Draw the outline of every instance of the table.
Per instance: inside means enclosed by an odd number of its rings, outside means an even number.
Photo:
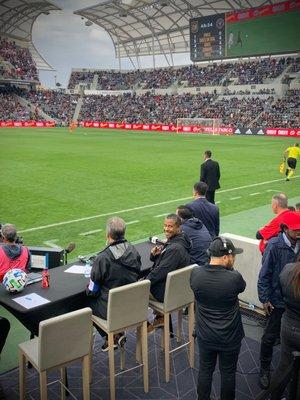
[[[55,268],[49,270],[50,278],[50,288],[43,288],[41,282],[34,283],[25,287],[22,292],[15,294],[8,293],[2,284],[0,287],[0,304],[15,316],[31,333],[31,335],[38,335],[39,323],[43,320],[72,311],[89,306],[89,299],[85,293],[86,288],[89,279],[80,274],[65,273],[64,271],[75,263]],[[31,293],[35,293],[49,300],[50,302],[31,309],[27,309],[13,300],[14,299]],[[144,277],[152,264],[149,259],[150,251],[153,246],[150,242],[144,242],[134,245],[140,254],[142,263],[141,274]]]

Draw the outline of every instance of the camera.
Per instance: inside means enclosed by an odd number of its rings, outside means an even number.
[[[22,245],[24,242],[22,237],[21,236],[17,236],[15,240],[15,243],[18,244]],[[0,221],[0,243],[3,242],[3,237],[1,233],[2,227],[4,224],[5,226],[5,223],[1,223]]]

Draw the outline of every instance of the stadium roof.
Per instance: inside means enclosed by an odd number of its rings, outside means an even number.
[[[57,5],[45,0],[0,0],[0,35],[4,35],[9,37],[27,42],[32,46],[32,26],[36,19],[40,14],[44,14],[48,15],[50,11],[57,10],[62,10]],[[44,69],[53,69],[43,58],[35,48],[35,60],[39,66],[39,64],[44,66]]]
[[[160,0],[103,0],[96,5],[73,12],[87,19],[86,23],[87,27],[93,23],[98,25],[108,32],[114,44],[116,57],[129,57],[133,65],[133,56],[138,60],[140,56],[145,56],[163,54],[169,64],[173,64],[172,54],[189,52],[189,20],[194,17],[203,16],[219,13],[228,12],[270,4],[278,3],[283,0]],[[171,63],[167,60],[169,55]]]

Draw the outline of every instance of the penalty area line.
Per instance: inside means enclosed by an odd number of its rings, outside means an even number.
[[[129,212],[134,211],[141,210],[162,205],[189,200],[193,197],[190,196],[178,199],[170,200],[162,202],[139,206],[127,209],[110,212],[71,220],[65,221],[60,222],[47,225],[36,227],[20,230],[19,233],[31,232],[69,224],[85,221],[108,216]],[[276,182],[282,182],[286,179],[282,178],[279,179],[262,182],[242,186],[238,187],[221,190],[218,191],[218,194],[225,193],[238,190],[245,189],[262,185],[264,185]],[[293,177],[293,180],[299,178],[300,175]]]

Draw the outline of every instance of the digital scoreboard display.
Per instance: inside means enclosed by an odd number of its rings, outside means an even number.
[[[194,18],[190,20],[190,57],[193,62],[226,58],[256,56],[262,55],[300,52],[300,0],[291,0],[273,4],[268,4],[264,6],[232,12]]]
[[[225,57],[225,13],[221,14],[218,14],[205,17],[195,18],[190,20],[190,37],[191,61],[218,59]]]

